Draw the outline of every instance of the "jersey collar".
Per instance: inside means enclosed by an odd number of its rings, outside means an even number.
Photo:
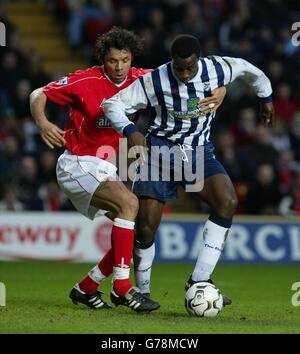
[[[100,67],[103,73],[109,82],[110,82],[114,85],[118,87],[121,87],[126,81],[128,77],[127,75],[126,77],[121,83],[117,84],[112,81],[106,73],[104,69],[104,66],[103,65]]]

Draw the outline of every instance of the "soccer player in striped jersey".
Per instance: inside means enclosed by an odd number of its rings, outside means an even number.
[[[160,180],[140,180],[134,184],[133,191],[139,198],[139,211],[136,223],[135,264],[137,285],[143,293],[149,293],[151,268],[154,257],[154,238],[161,219],[163,208],[166,201],[176,198],[178,182],[187,188],[190,183],[183,177],[179,182],[175,177],[177,171],[187,167],[197,169],[197,152],[202,152],[203,169],[195,174],[203,174],[203,187],[196,192],[211,208],[211,212],[203,228],[203,245],[200,249],[195,267],[186,285],[186,289],[196,282],[203,281],[212,282],[211,276],[218,261],[232,223],[232,219],[237,205],[237,200],[233,185],[224,168],[215,158],[213,145],[210,141],[210,129],[215,116],[215,111],[201,110],[196,103],[200,98],[209,107],[211,101],[210,97],[212,90],[229,84],[238,77],[243,78],[252,86],[261,102],[262,120],[265,126],[272,125],[274,118],[271,83],[262,71],[245,60],[238,58],[212,56],[208,57],[200,57],[200,44],[193,35],[180,35],[173,42],[171,48],[171,61],[138,79],[131,85],[103,103],[104,112],[119,133],[129,137],[135,134],[135,145],[148,146],[148,152],[146,166],[150,170],[154,160],[159,161],[154,156],[154,147],[171,149],[178,146],[182,155],[182,166],[176,165],[175,159],[171,158],[170,173],[171,177],[169,181],[161,179],[163,166],[158,167]],[[145,138],[136,134],[138,130],[135,124],[127,119],[126,114],[131,114],[142,108],[149,108],[151,116],[151,121]],[[230,304],[232,300],[224,296],[224,305]]]

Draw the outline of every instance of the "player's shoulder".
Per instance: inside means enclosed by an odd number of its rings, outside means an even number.
[[[168,63],[165,63],[154,69],[149,69],[145,71],[147,71],[146,74],[144,74],[146,77],[150,75],[152,72],[155,76],[155,73],[160,72],[161,76],[162,75],[166,72],[167,74],[168,70],[168,66],[169,66],[171,62],[166,62]]]
[[[237,58],[226,56],[211,55],[204,58],[212,64],[215,64],[217,62],[221,64],[236,64],[240,59],[241,58]]]
[[[139,77],[149,73],[152,72],[152,69],[145,69],[141,68],[131,67],[129,71],[129,76],[131,76],[133,80],[138,78]]]
[[[222,62],[223,58],[221,56],[215,55],[210,55],[203,58],[203,60],[204,58],[206,62],[213,64],[217,62]]]
[[[99,67],[98,66],[95,66],[84,69],[80,69],[68,74],[67,77],[69,82],[74,82],[82,80],[88,80],[101,79],[103,75]]]
[[[215,55],[211,55],[204,57],[200,58],[201,64],[206,66],[208,71],[214,71],[215,69],[220,70],[221,67],[224,70],[231,69],[231,65],[235,64],[234,58],[227,57]]]

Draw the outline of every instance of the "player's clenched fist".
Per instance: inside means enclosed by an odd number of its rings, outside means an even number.
[[[128,138],[128,144],[132,151],[133,156],[135,156],[139,155],[140,157],[140,161],[139,161],[142,165],[144,164],[146,160],[147,146],[147,142],[144,136],[139,132],[133,132]]]
[[[274,125],[275,121],[275,113],[274,108],[272,102],[268,102],[270,103],[262,103],[261,106],[261,120],[265,127],[271,126],[272,127]]]

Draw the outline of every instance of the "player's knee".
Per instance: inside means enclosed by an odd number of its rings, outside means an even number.
[[[237,208],[238,200],[237,202],[237,198],[234,194],[227,197],[225,202],[226,206],[226,211],[227,209],[229,214],[230,212],[230,215],[232,218]]]
[[[236,211],[238,203],[238,201],[236,196],[235,194],[231,196],[228,199],[228,207],[231,212],[232,216],[233,216]]]
[[[226,195],[218,204],[217,209],[217,214],[224,218],[229,219],[231,219],[233,216],[236,210],[238,202],[237,198],[235,194],[228,194],[230,195]]]
[[[139,206],[138,198],[132,193],[129,192],[120,199],[119,212],[122,216],[127,215],[131,218],[135,218],[138,212]]]

